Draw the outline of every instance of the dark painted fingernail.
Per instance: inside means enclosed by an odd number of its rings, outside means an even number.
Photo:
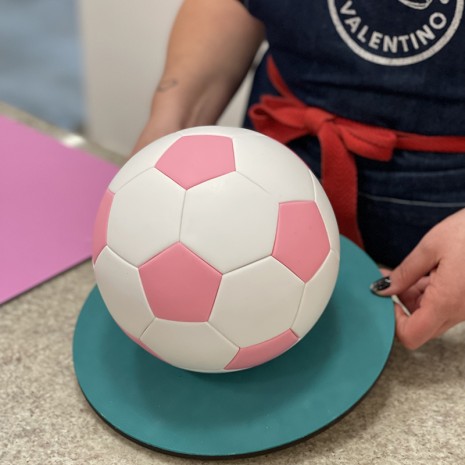
[[[391,283],[391,280],[389,276],[386,276],[377,280],[371,284],[370,289],[373,293],[377,294],[377,293],[386,289],[390,287]]]

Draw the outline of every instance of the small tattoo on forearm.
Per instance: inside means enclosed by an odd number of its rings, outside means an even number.
[[[174,87],[178,84],[178,81],[175,79],[165,79],[160,82],[157,88],[157,92],[165,92],[170,89]]]

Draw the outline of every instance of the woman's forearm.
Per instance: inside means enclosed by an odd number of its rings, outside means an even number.
[[[261,23],[254,19],[237,0],[185,0],[174,23],[169,42],[165,66],[161,79],[154,94],[152,101],[150,118],[135,147],[135,151],[162,135],[187,127],[199,125],[214,124],[226,106],[247,72],[258,48],[263,39],[263,29]]]

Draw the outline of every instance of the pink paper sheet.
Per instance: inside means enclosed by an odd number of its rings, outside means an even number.
[[[100,200],[107,186],[118,170],[117,166],[77,149],[65,146],[56,140],[16,121],[0,116],[0,304],[91,257],[93,224]]]

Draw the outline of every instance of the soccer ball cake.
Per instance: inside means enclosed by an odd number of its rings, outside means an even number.
[[[303,338],[319,319],[334,289],[339,266],[339,238],[337,224],[330,204],[320,184],[305,164],[285,146],[261,134],[243,129],[211,126],[188,129],[171,134],[148,145],[128,161],[113,179],[102,199],[95,225],[93,258],[96,280],[103,299],[114,320],[131,339],[157,357],[177,367],[200,372],[224,372],[249,368],[266,362],[285,352]]]

